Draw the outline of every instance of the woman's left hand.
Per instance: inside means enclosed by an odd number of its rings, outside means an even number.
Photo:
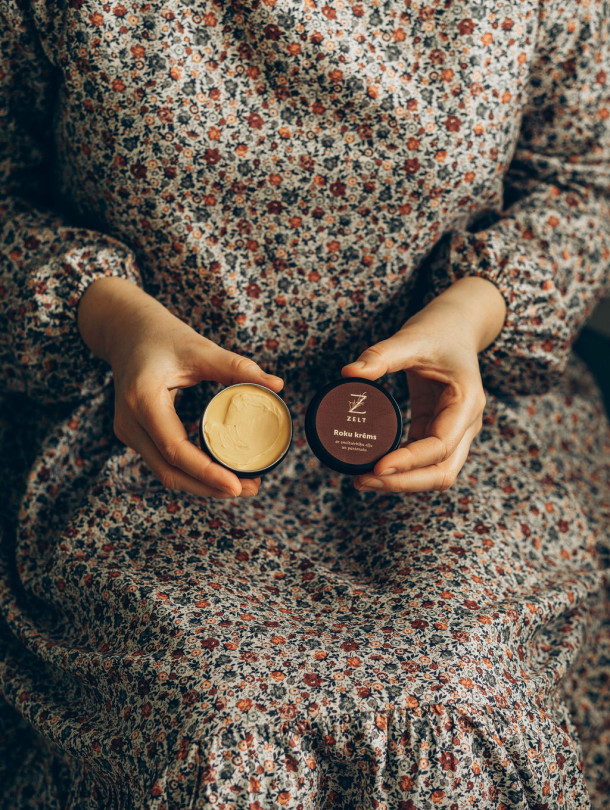
[[[411,420],[406,443],[377,462],[373,471],[357,477],[354,483],[359,490],[406,492],[448,489],[455,481],[467,458],[472,441],[480,430],[486,401],[478,365],[478,353],[493,341],[502,329],[506,311],[504,300],[495,285],[480,277],[467,277],[459,280],[408,321],[395,335],[365,350],[357,360],[341,369],[344,377],[359,377],[375,380],[387,373],[405,370],[410,394]]]

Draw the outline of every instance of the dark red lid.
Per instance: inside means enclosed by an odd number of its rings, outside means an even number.
[[[360,378],[343,378],[320,389],[309,404],[305,421],[306,435],[312,451],[327,466],[340,472],[356,475],[372,470],[379,459],[399,446],[402,433],[402,417],[398,405],[392,396],[379,384]]]

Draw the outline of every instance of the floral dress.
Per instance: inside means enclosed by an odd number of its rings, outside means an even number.
[[[571,343],[608,283],[610,260],[610,5],[608,0],[195,0],[0,0],[1,170],[0,359],[4,382],[0,623],[0,795],[1,808],[189,810],[463,810],[581,809],[607,806],[609,740],[605,574],[610,526],[609,428],[592,380],[571,354]],[[112,374],[81,340],[75,319],[80,296],[93,279],[118,275],[140,285],[196,330],[282,376],[295,425],[294,448],[252,499],[221,501],[165,490],[136,454],[114,438]],[[459,277],[479,275],[495,283],[508,303],[506,326],[479,360],[488,398],[483,427],[456,484],[446,492],[389,494],[356,491],[350,478],[321,467],[304,439],[303,416],[312,393],[369,345],[395,332],[412,312]],[[205,383],[184,391],[176,406],[194,442],[198,415],[218,385]],[[409,420],[404,374],[384,378]]]

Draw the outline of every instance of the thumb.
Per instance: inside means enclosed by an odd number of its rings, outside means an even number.
[[[413,365],[416,359],[415,344],[408,339],[405,331],[401,330],[390,337],[368,348],[360,354],[357,360],[343,367],[340,374],[345,377],[362,377],[366,379],[375,380],[387,373],[391,373],[403,370]]]
[[[281,378],[267,373],[255,362],[249,358],[227,350],[215,345],[206,355],[205,360],[206,371],[210,378],[225,385],[248,382],[262,385],[278,392],[282,389],[284,384]]]

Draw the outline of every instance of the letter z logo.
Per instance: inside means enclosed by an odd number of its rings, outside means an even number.
[[[349,408],[348,413],[357,414],[366,414],[366,410],[357,410],[364,402],[368,396],[365,394],[352,394],[352,396],[357,398],[353,400],[349,400]]]

